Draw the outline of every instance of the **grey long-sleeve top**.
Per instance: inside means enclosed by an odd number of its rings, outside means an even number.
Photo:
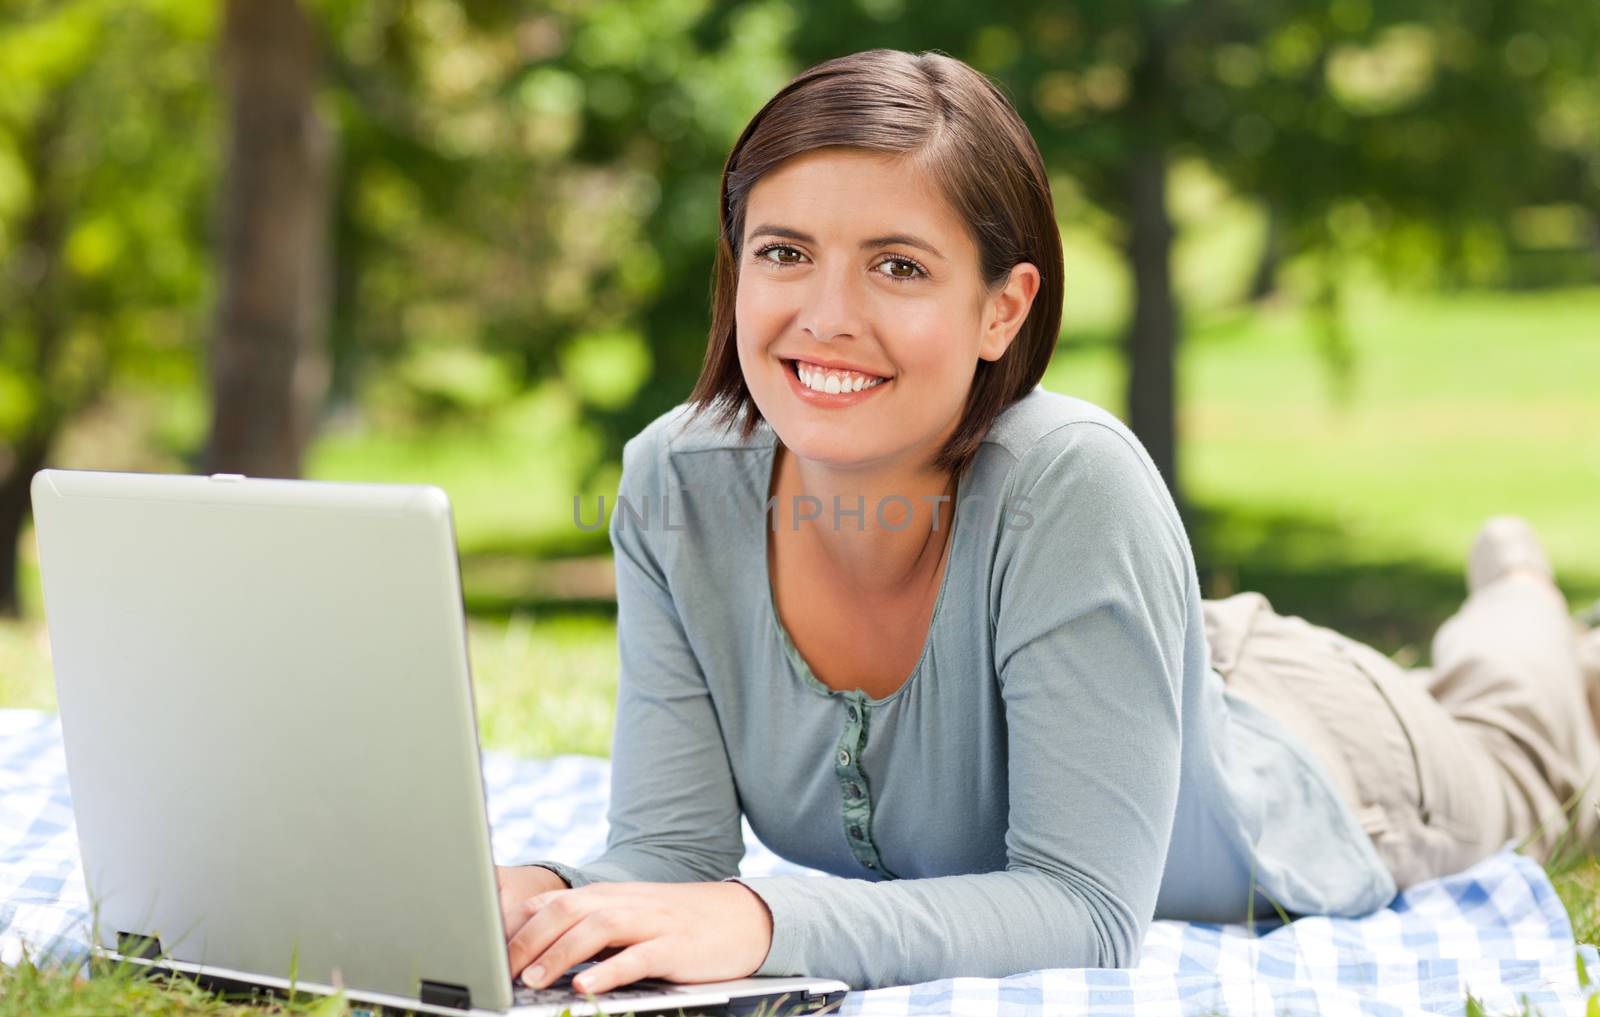
[[[677,407],[626,444],[619,502],[609,523],[616,561],[620,673],[607,850],[584,866],[540,860],[576,887],[595,881],[709,881],[734,877],[743,853],[740,815],[779,856],[832,875],[742,878],[772,911],[773,944],[758,974],[833,977],[863,988],[963,975],[996,977],[1037,968],[1135,965],[1151,917],[1238,921],[1253,910],[1356,915],[1386,904],[1395,884],[1320,765],[1267,715],[1230,695],[1210,664],[1191,546],[1157,471],[1127,427],[1097,406],[1039,388],[998,415],[958,490],[947,564],[922,656],[907,682],[885,698],[827,688],[812,675],[775,611],[767,567],[765,515],[776,437],[765,424],[747,441]]]

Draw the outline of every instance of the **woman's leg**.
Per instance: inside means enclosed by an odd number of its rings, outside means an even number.
[[[1204,604],[1213,663],[1233,693],[1279,721],[1320,761],[1400,888],[1470,865],[1491,853],[1511,836],[1500,771],[1492,757],[1429,695],[1424,681],[1363,644],[1298,617],[1278,615],[1262,595],[1251,592]]]
[[[1401,887],[1463,868],[1491,853],[1508,839],[1523,839],[1545,825],[1532,850],[1543,858],[1567,827],[1561,808],[1600,763],[1600,746],[1589,714],[1562,598],[1551,583],[1518,564],[1528,549],[1490,526],[1473,549],[1472,594],[1436,637],[1433,669],[1404,670],[1379,652],[1328,629],[1274,613],[1263,596],[1251,593],[1205,604],[1213,661],[1233,692],[1280,720],[1320,758]],[[1595,811],[1588,806],[1577,811],[1574,835],[1586,839],[1595,828]]]
[[[1473,589],[1460,610],[1438,629],[1433,641],[1433,669],[1420,672],[1432,696],[1497,764],[1507,799],[1511,836],[1531,839],[1529,853],[1544,861],[1559,844],[1589,844],[1600,825],[1600,745],[1573,623],[1534,534],[1521,520],[1503,517],[1486,524],[1474,548],[1468,575]]]

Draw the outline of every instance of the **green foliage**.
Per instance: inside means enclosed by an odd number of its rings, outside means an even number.
[[[539,8],[489,2],[461,5],[435,0],[403,6],[345,0],[319,4],[328,31],[342,152],[336,246],[341,284],[334,316],[335,385],[340,398],[365,407],[373,398],[423,419],[480,414],[513,393],[551,379],[568,390],[610,454],[641,424],[688,390],[706,333],[704,295],[715,234],[716,175],[727,146],[755,106],[786,77],[785,39],[795,15],[782,3],[743,4],[733,18],[738,31],[715,37],[699,30],[711,7],[701,0],[558,3]]]
[[[207,271],[201,245],[213,171],[211,67],[204,40],[211,30],[211,4],[202,1],[131,4],[77,0],[64,3],[18,3],[0,33],[0,213],[0,482],[13,489],[20,472],[48,449],[64,424],[101,397],[114,380],[130,385],[195,384],[200,368],[194,354]]]
[[[1265,4],[1178,2],[1026,6],[1003,16],[974,5],[835,0],[801,8],[787,0],[607,0],[531,5],[510,0],[307,0],[323,31],[327,112],[338,136],[332,336],[337,419],[435,426],[482,419],[548,381],[569,392],[600,468],[643,423],[686,394],[703,357],[718,174],[729,144],[760,104],[804,64],[868,46],[945,49],[997,78],[1030,124],[1050,165],[1069,240],[1094,234],[1121,246],[1127,159],[1143,145],[1157,144],[1228,182],[1236,199],[1269,204],[1291,238],[1285,253],[1323,252],[1296,268],[1297,291],[1338,311],[1350,263],[1375,257],[1392,280],[1515,278],[1522,248],[1549,260],[1583,242],[1596,210],[1596,94],[1584,86],[1597,49],[1594,5],[1441,0],[1278,0]],[[202,344],[212,292],[210,220],[217,179],[216,5],[195,0],[33,2],[18,3],[0,38],[0,329],[0,442],[54,430],[104,391],[159,390],[173,405],[152,429],[180,459],[196,446],[204,417]],[[1233,299],[1245,285],[1248,254],[1189,295],[1209,305]],[[1068,309],[1110,297],[1071,276]],[[1342,364],[1355,347],[1331,331],[1321,341]]]
[[[1106,240],[1120,249],[1127,241],[1134,200],[1130,169],[1143,152],[1195,158],[1272,212],[1280,257],[1314,253],[1303,294],[1313,299],[1323,319],[1314,341],[1337,385],[1346,382],[1354,356],[1343,317],[1343,291],[1352,268],[1376,263],[1392,284],[1588,282],[1596,277],[1590,237],[1600,224],[1600,95],[1592,86],[1600,46],[1600,7],[1549,0],[1418,0],[1375,4],[1365,0],[1273,0],[1261,4],[1178,0],[1028,6],[1002,17],[981,6],[918,4],[914,17],[900,0],[830,0],[813,6],[793,45],[803,64],[869,46],[945,50],[997,78],[1027,121],[1069,211],[1081,192]]]
[[[587,403],[609,410],[621,410],[628,406],[651,373],[651,352],[643,337],[632,331],[613,331],[577,337],[562,353],[562,375]]]

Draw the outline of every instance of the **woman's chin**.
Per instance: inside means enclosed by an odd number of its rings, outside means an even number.
[[[877,458],[863,448],[859,440],[852,440],[849,435],[839,437],[809,435],[791,442],[785,438],[783,432],[778,433],[788,453],[798,460],[820,466],[843,469],[865,466]]]

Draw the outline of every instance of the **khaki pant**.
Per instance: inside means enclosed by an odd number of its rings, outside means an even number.
[[[1577,658],[1575,634],[1561,593],[1536,578],[1511,572],[1475,591],[1433,637],[1433,668],[1404,669],[1379,652],[1328,629],[1274,613],[1265,597],[1251,592],[1204,604],[1213,663],[1233,692],[1275,717],[1306,744],[1327,769],[1400,887],[1466,868],[1511,840],[1529,840],[1528,852],[1542,861],[1561,843],[1591,844],[1600,821],[1595,808],[1600,801],[1600,747]]]

